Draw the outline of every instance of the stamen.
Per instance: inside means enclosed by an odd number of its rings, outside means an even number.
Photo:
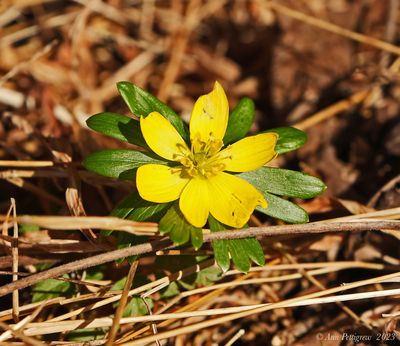
[[[210,139],[206,141],[201,140],[199,133],[195,134],[191,139],[192,145],[189,153],[186,149],[182,156],[178,155],[179,157],[178,161],[186,168],[185,170],[187,174],[193,177],[199,177],[208,178],[215,175],[224,170],[226,166],[223,162],[228,157],[217,155],[223,146],[223,142],[219,139],[215,139],[211,131],[210,135]]]
[[[185,145],[178,143],[176,146],[178,153],[174,153],[173,156],[173,160],[181,162],[181,160],[188,156],[189,150],[188,152],[188,147],[187,149],[186,145]]]

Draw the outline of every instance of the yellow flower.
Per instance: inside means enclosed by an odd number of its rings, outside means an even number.
[[[138,168],[137,175],[137,186],[140,196],[146,200],[159,203],[170,202],[179,199],[179,207],[187,221],[197,227],[203,227],[207,221],[209,213],[219,221],[231,227],[240,228],[246,223],[257,205],[267,208],[267,202],[261,193],[248,182],[234,175],[224,172],[245,172],[260,168],[276,156],[275,147],[278,134],[266,133],[247,137],[223,149],[223,139],[228,124],[229,110],[227,98],[221,85],[216,81],[213,91],[206,95],[201,96],[195,103],[190,120],[190,149],[170,122],[157,112],[152,112],[146,117],[140,119],[141,130],[147,144],[156,154],[177,164],[170,166],[155,164],[147,164]]]

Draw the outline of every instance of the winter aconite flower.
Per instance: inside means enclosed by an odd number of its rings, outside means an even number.
[[[188,222],[197,227],[205,226],[209,213],[215,218],[224,224],[237,228],[242,227],[248,220],[256,206],[267,207],[267,202],[261,193],[248,182],[230,173],[251,171],[260,168],[276,156],[275,147],[277,135],[273,133],[264,133],[244,138],[235,143],[224,148],[223,139],[227,128],[229,113],[228,101],[221,85],[216,81],[213,91],[206,95],[201,96],[195,103],[190,120],[190,146],[185,142],[170,122],[158,112],[152,112],[146,117],[140,119],[141,131],[148,146],[158,155],[174,163],[170,166],[155,164],[147,164],[138,168],[137,175],[137,186],[140,196],[146,200],[159,203],[170,202],[179,199],[179,208]]]

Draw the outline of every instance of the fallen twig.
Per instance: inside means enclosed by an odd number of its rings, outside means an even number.
[[[365,221],[321,223],[316,223],[292,225],[253,227],[242,230],[223,231],[204,235],[204,242],[210,242],[214,240],[247,238],[250,237],[272,237],[284,235],[317,234],[336,232],[346,232],[369,231],[383,229],[393,229],[400,230],[400,221],[372,220],[374,221],[364,220]],[[13,290],[25,288],[45,279],[57,277],[70,272],[114,261],[118,259],[147,253],[174,247],[168,239],[162,239],[149,243],[145,243],[130,247],[116,250],[76,261],[65,264],[21,279],[12,283],[0,287],[0,297],[12,292]]]

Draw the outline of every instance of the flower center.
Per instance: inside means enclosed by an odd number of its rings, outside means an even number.
[[[218,154],[224,143],[220,140],[213,139],[210,133],[210,139],[206,142],[202,141],[197,135],[192,140],[192,145],[191,152],[184,156],[179,162],[185,167],[185,172],[191,177],[196,177],[209,178],[224,170],[226,166],[224,163],[225,158]]]

